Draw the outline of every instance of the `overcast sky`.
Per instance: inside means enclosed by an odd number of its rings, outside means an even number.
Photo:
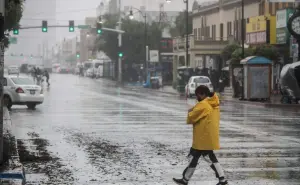
[[[42,21],[43,20],[47,20],[49,25],[59,24],[60,25],[68,25],[68,20],[75,20],[75,25],[83,24],[85,17],[96,17],[96,7],[103,1],[106,6],[108,1],[108,0],[26,0],[24,8],[23,16],[20,22],[21,26],[40,26]],[[18,44],[12,44],[8,50],[7,54],[13,53],[17,54],[22,53],[25,55],[38,55],[39,45],[42,45],[43,41],[48,41],[49,50],[57,43],[61,42],[65,38],[74,38],[78,33],[78,29],[76,33],[69,33],[67,28],[49,28],[47,33],[42,33],[41,29],[20,30],[20,34],[18,36]],[[138,8],[141,6],[145,6],[148,11],[159,10],[159,3],[166,1],[164,0],[121,0],[122,7],[127,6],[133,6]],[[170,5],[166,3],[164,9],[166,11],[180,11],[184,9],[185,5],[182,0],[174,0]],[[190,0],[190,9],[194,1],[195,0]],[[200,2],[205,0],[199,0]]]

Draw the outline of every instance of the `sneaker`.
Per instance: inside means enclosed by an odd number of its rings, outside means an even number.
[[[216,185],[228,185],[228,181],[223,181],[225,182],[220,182]]]
[[[188,185],[188,182],[187,182],[182,179],[177,179],[173,178],[173,181],[179,185]]]

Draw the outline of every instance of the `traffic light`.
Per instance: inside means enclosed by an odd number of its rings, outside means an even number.
[[[102,32],[102,24],[98,22],[97,23],[97,34],[101,34]]]
[[[80,54],[81,53],[77,52],[76,57],[79,58],[80,58]]]
[[[119,57],[123,57],[123,53],[121,52],[119,52],[118,55]]]
[[[19,29],[15,28],[13,30],[13,34],[15,35],[19,35]]]
[[[75,21],[71,20],[69,22],[69,32],[74,32],[75,28],[74,30],[74,22]]]
[[[42,32],[47,32],[48,28],[47,21],[42,21]]]

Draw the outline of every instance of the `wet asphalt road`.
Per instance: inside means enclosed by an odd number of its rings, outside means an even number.
[[[24,107],[18,106],[13,107],[12,118],[19,145],[21,145],[20,154],[25,156],[22,160],[26,168],[28,184],[99,184],[104,185],[113,184],[128,185],[132,184],[143,185],[172,185],[171,177],[180,177],[183,170],[188,162],[186,156],[191,144],[191,126],[185,125],[186,111],[193,102],[158,92],[148,92],[144,90],[115,88],[113,84],[105,80],[94,80],[71,75],[60,75],[56,74],[51,76],[51,87],[45,90],[45,102],[34,111],[28,110]],[[216,152],[219,159],[231,184],[242,185],[295,185],[300,185],[300,112],[277,109],[269,109],[259,106],[227,103],[222,104],[221,133],[221,150]],[[213,185],[217,182],[206,161],[201,161],[190,185]]]

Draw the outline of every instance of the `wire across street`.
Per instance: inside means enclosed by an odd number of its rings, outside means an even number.
[[[114,32],[122,34],[126,32],[125,31],[116,29],[106,28],[102,28],[103,30],[108,31]],[[31,29],[42,28],[42,26],[25,26],[23,27],[18,28],[20,29]],[[46,27],[51,28],[56,28],[65,27],[69,27],[69,25],[49,25]],[[91,28],[93,28],[92,26]]]

